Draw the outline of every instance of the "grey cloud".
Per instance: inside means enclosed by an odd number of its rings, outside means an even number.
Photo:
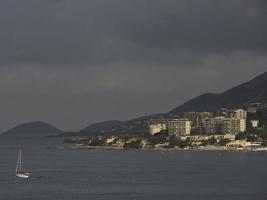
[[[201,1],[193,0],[173,1],[149,0],[135,1],[131,0],[97,1],[71,1],[67,0],[47,1],[1,1],[1,18],[0,25],[2,30],[0,34],[1,48],[1,64],[68,64],[72,63],[77,65],[82,64],[94,65],[98,63],[135,62],[148,63],[152,62],[187,63],[201,62],[202,58],[213,52],[226,52],[248,50],[267,51],[267,42],[265,38],[267,34],[267,27],[266,23],[267,15],[264,11],[266,4],[262,1],[239,0],[235,1],[215,1],[209,0]]]
[[[0,105],[1,114],[0,131],[23,121],[40,120],[51,122],[60,128],[73,130],[81,128],[91,122],[112,119],[128,119],[142,115],[167,111],[190,98],[205,92],[220,92],[250,79],[266,70],[267,56],[267,5],[265,0],[237,0],[233,1],[219,0],[99,0],[1,0],[0,5]]]

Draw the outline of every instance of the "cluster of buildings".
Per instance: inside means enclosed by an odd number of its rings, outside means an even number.
[[[240,132],[246,131],[247,117],[247,111],[243,109],[227,109],[223,108],[215,112],[188,112],[184,113],[184,117],[175,119],[163,119],[151,120],[151,123],[149,127],[149,134],[153,135],[162,131],[167,131],[170,136],[176,136],[178,137],[187,136],[191,134],[198,135],[196,134],[203,135],[224,135],[229,134],[234,135]],[[258,127],[258,121],[256,120],[251,121],[253,127]]]
[[[152,137],[146,134],[140,135],[122,135],[118,136],[113,135],[107,136],[93,136],[88,139],[75,141],[77,148],[100,148],[123,149],[131,148],[142,149],[174,149],[207,150],[242,150],[263,151],[267,151],[267,143],[264,125],[267,126],[267,105],[257,103],[249,105],[246,109],[228,109],[222,108],[214,112],[185,112],[181,118],[178,117],[155,119],[149,121],[149,131],[150,135],[157,135],[157,133],[165,133],[156,137]],[[243,134],[238,134],[238,133],[246,132]]]
[[[190,141],[190,144],[177,144],[173,145],[183,149],[183,146],[197,147],[206,146],[205,141],[216,140],[217,145],[220,141],[227,140],[228,142],[227,147],[249,147],[257,145],[261,145],[261,143],[254,143],[252,144],[246,141],[236,141],[236,134],[242,132],[246,131],[247,117],[247,111],[243,109],[220,109],[215,112],[185,112],[182,118],[158,119],[154,119],[150,121],[149,130],[150,136],[162,132],[168,133],[168,136],[174,136],[181,141],[186,141],[189,137]],[[140,136],[116,136],[113,135],[109,136],[101,136],[91,137],[85,141],[85,145],[81,140],[80,144],[87,146],[99,146],[105,148],[116,148],[121,149],[130,147],[131,148],[173,148],[172,137],[167,137],[157,140],[150,139],[154,137]],[[251,122],[253,126],[258,126],[258,122],[255,119]],[[214,146],[208,143],[206,145]]]
[[[181,136],[190,135],[191,131],[191,122],[190,120],[185,118],[180,118],[182,119],[163,119],[151,120],[151,124],[149,126],[149,133],[152,135],[154,135],[160,132],[164,131],[168,131],[168,134],[171,135]]]
[[[242,109],[234,109],[236,110],[230,109],[221,109],[214,114],[210,113],[211,117],[205,118],[203,122],[198,126],[193,124],[193,128],[195,129],[195,132],[209,135],[218,134],[223,134],[221,135],[228,134],[235,134],[240,132],[244,132],[246,129],[246,127],[247,111]],[[198,115],[198,113],[191,113],[194,117],[194,115]],[[189,116],[190,118],[190,113]]]

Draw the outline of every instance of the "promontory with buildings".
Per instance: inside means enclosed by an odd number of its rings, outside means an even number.
[[[267,104],[254,103],[249,105],[246,109],[241,108],[231,109],[222,108],[214,112],[185,112],[182,118],[173,118],[151,119],[148,128],[149,134],[137,135],[113,135],[107,136],[103,135],[99,136],[93,136],[77,138],[71,138],[65,139],[65,142],[76,143],[75,148],[93,148],[116,149],[126,149],[126,148],[171,150],[175,149],[198,150],[232,150],[263,151],[267,151],[267,131],[260,114],[264,114],[263,117],[266,117],[267,111]]]
[[[207,94],[201,95],[175,108],[168,113],[146,116],[124,122],[118,121],[109,121],[90,125],[77,133],[67,133],[63,136],[78,136],[75,138],[66,138],[64,142],[74,142],[76,148],[116,148],[123,149],[128,148],[151,149],[181,149],[204,150],[242,150],[263,151],[267,151],[267,73],[264,73],[249,81],[220,94]]]

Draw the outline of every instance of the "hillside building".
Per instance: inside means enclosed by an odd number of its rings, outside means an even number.
[[[259,125],[259,120],[250,120],[251,124],[251,125],[253,128],[257,128]]]
[[[228,115],[227,117],[231,118],[242,119],[246,119],[247,117],[247,111],[243,109],[236,109],[234,110],[230,110],[228,111]]]
[[[240,119],[246,119],[247,117],[247,111],[243,109],[234,109],[220,108],[216,113],[217,117],[235,118]]]
[[[244,132],[246,129],[246,119],[231,118],[221,117],[216,117],[214,118],[210,118],[206,120],[205,121],[204,127],[205,133],[209,135],[218,134],[235,134],[240,132]]]
[[[167,125],[168,121],[165,119],[159,119],[155,120],[151,120],[149,127],[149,131],[150,135],[153,135],[160,132],[164,130],[167,130]]]
[[[211,112],[185,112],[184,114],[184,118],[189,119],[191,122],[192,127],[201,127],[203,124],[205,119],[213,117],[213,113]]]
[[[168,120],[168,124],[167,126],[169,135],[171,136],[175,136],[179,137],[182,136],[190,135],[191,131],[191,121],[185,118],[180,118],[182,119],[174,119]]]
[[[150,135],[153,135],[167,129],[167,128],[166,124],[151,124],[149,127],[149,131]]]

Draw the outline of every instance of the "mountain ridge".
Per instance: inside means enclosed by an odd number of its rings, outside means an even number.
[[[120,122],[120,125],[117,127],[113,127],[112,130],[107,131],[107,130],[103,132],[99,131],[98,134],[117,134],[118,132],[121,134],[146,134],[148,131],[147,127],[151,119],[154,119],[168,117],[181,116],[185,112],[192,112],[211,111],[215,111],[219,108],[223,107],[227,108],[240,107],[244,107],[253,102],[258,101],[265,103],[267,102],[267,72],[265,72],[248,81],[240,84],[225,91],[221,93],[205,93],[189,100],[166,113],[157,114],[144,116],[130,120]],[[89,132],[83,131],[84,134],[89,134]],[[94,134],[98,133],[95,129]]]
[[[138,135],[147,133],[149,124],[151,119],[181,116],[184,112],[216,111],[219,108],[235,108],[246,107],[249,103],[258,102],[267,103],[267,72],[265,72],[248,81],[231,88],[221,93],[206,93],[193,98],[169,111],[170,112],[148,115],[125,121],[113,120],[105,121],[91,124],[76,132],[63,132],[62,130],[58,129],[47,123],[38,121],[25,123],[16,126],[0,135],[14,135],[23,134],[34,135],[38,133],[40,135],[51,135],[72,136],[105,135],[120,135],[118,134],[129,135],[136,134]]]
[[[262,73],[249,81],[243,83],[237,86],[231,88],[222,93],[209,93],[203,94],[184,103],[171,110],[168,114],[176,114],[184,112],[195,111],[214,111],[221,107],[243,107],[253,102],[258,101],[263,102],[267,102],[267,72]]]

